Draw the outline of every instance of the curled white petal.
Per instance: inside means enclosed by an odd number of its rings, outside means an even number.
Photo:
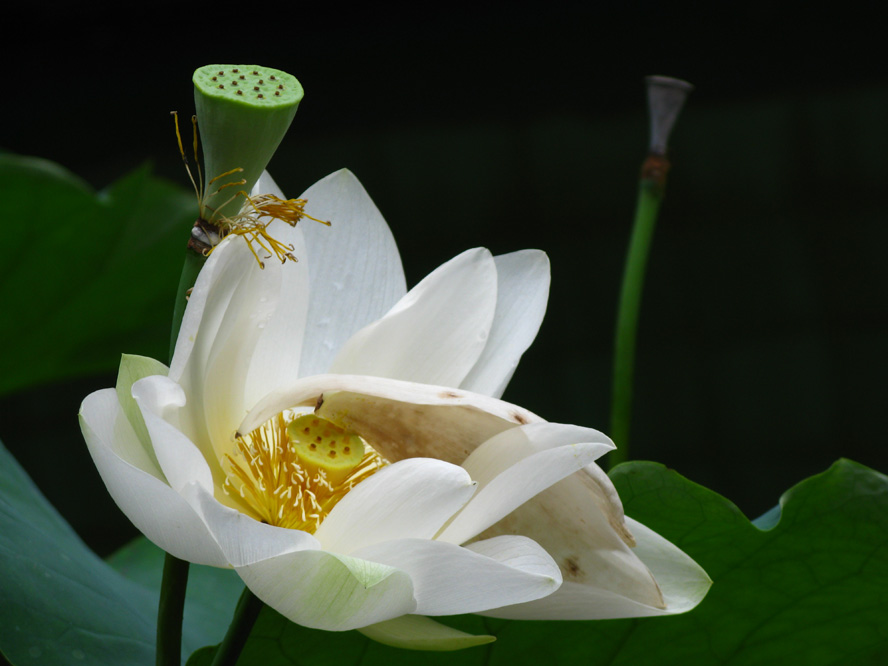
[[[437,538],[457,544],[467,541],[492,525],[544,490],[588,465],[614,447],[609,439],[597,431],[580,427],[547,423],[537,423],[505,431],[487,441],[467,458],[463,465],[479,484],[479,491]]]
[[[433,540],[409,539],[389,541],[366,547],[356,552],[356,556],[395,567],[408,573],[414,585],[417,604],[416,613],[426,615],[447,615],[485,610],[508,603],[521,603],[546,596],[554,592],[561,583],[562,578],[559,570],[549,555],[532,540],[519,536],[503,536],[466,547]]]
[[[664,572],[670,572],[670,560],[681,561],[678,569],[695,581],[689,597],[700,599],[699,592],[706,583],[694,577],[703,572],[689,557],[653,532],[629,529],[636,525],[623,516],[622,507],[610,481],[593,463],[580,472],[561,481],[523,505],[483,534],[487,535],[523,533],[538,541],[557,562],[564,577],[564,585],[550,599],[534,602],[524,607],[515,606],[490,612],[497,617],[555,619],[593,619],[609,617],[627,617],[668,613],[679,606],[667,599],[646,559],[648,550],[661,555],[649,559]],[[636,539],[640,534],[653,545],[644,548]],[[551,515],[558,515],[559,521],[548,520]],[[680,607],[686,610],[691,606],[684,602]]]
[[[213,485],[213,475],[207,461],[216,459],[203,452],[183,433],[174,425],[170,423],[178,409],[185,405],[186,399],[184,392],[180,386],[167,377],[154,376],[141,379],[133,385],[133,395],[140,408],[158,460],[167,480],[174,490],[179,491],[190,483],[197,483],[211,493]]]
[[[318,413],[377,441],[386,434],[377,431],[385,429],[391,439],[395,425],[400,423],[401,430],[410,430],[410,437],[399,445],[405,454],[394,458],[431,456],[459,464],[479,444],[505,429],[532,422],[542,422],[541,418],[522,408],[485,396],[449,388],[375,377],[340,375],[319,375],[301,379],[266,396],[245,418],[237,430],[242,433],[249,432],[282,411],[297,406],[318,406]],[[459,440],[460,448],[443,453],[434,445],[433,440],[441,441],[441,431],[446,431],[450,440]],[[392,441],[392,446],[397,448],[397,442]]]
[[[231,566],[237,567],[250,565],[263,560],[298,551],[319,549],[320,545],[314,536],[302,531],[277,527],[259,522],[233,509],[222,505],[210,494],[197,484],[192,484],[183,489],[183,495],[201,517]]]
[[[328,372],[332,361],[345,342],[358,330],[383,316],[406,292],[406,284],[399,254],[392,234],[379,211],[356,177],[344,169],[327,176],[310,188],[300,197],[307,200],[306,211],[315,217],[332,222],[329,228],[308,220],[299,223],[304,233],[311,288],[300,374],[306,376]]]
[[[486,249],[480,248],[465,252],[438,268],[407,293],[385,316],[359,331],[344,344],[330,368],[333,373],[386,377],[446,386],[458,386],[474,366],[486,346],[495,311],[497,294],[496,268],[493,258]]]
[[[712,582],[704,570],[689,556],[673,544],[646,526],[627,516],[626,522],[636,541],[635,554],[642,560],[652,573],[660,586],[666,605],[665,609],[656,609],[650,614],[675,614],[687,612],[697,606],[707,594]]]
[[[137,528],[159,547],[179,558],[201,564],[225,566],[227,561],[206,527],[187,502],[164,481],[158,478],[156,470],[139,468],[147,460],[130,454],[140,446],[135,433],[122,412],[114,389],[107,389],[90,394],[82,404],[80,414],[81,429],[93,460],[112,498]]]
[[[645,526],[630,518],[625,519],[637,542],[634,553],[651,572],[662,592],[663,604],[646,603],[633,587],[607,587],[591,582],[582,583],[567,581],[551,596],[524,604],[496,609],[483,613],[495,617],[515,619],[586,620],[656,616],[684,613],[696,607],[706,595],[712,583],[705,571],[684,552]]]
[[[525,250],[495,257],[497,280],[497,296],[495,314],[488,339],[483,352],[472,369],[459,386],[463,389],[496,397],[501,397],[523,354],[536,337],[545,313],[549,295],[550,273],[548,257],[540,250]]]
[[[416,615],[406,615],[397,618],[358,629],[361,633],[377,642],[397,648],[430,651],[452,651],[489,643],[495,640],[495,636],[485,635],[471,635],[435,621],[428,617]]]
[[[416,608],[410,576],[396,568],[360,559],[319,550],[300,550],[265,559],[237,569],[238,573],[253,593],[263,601],[291,620],[303,626],[332,631],[343,631],[373,624],[414,612]]]
[[[410,537],[431,539],[444,523],[468,501],[476,488],[469,475],[460,467],[438,460],[423,458],[414,458],[386,467],[355,487],[340,501],[314,534],[326,550],[348,554],[366,546],[380,542]]]

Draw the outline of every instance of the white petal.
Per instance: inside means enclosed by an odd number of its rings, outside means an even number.
[[[228,303],[251,258],[245,255],[246,247],[241,247],[237,238],[232,238],[217,247],[206,261],[199,274],[188,300],[176,344],[169,376],[180,383],[186,373],[202,379],[206,364],[206,357],[209,352],[210,344],[215,337]]]
[[[485,532],[483,536],[502,534],[523,534],[537,541],[557,561],[566,583],[576,583],[586,587],[588,594],[621,597],[649,607],[666,608],[655,578],[629,545],[635,542],[624,523],[622,509],[610,480],[593,464],[566,478],[525,503]],[[545,604],[534,604],[535,609]]]
[[[193,442],[174,425],[168,421],[170,413],[174,413],[185,404],[185,394],[180,386],[167,377],[153,376],[138,380],[132,387],[132,394],[140,408],[159,463],[170,486],[179,493],[188,484],[196,482],[212,493],[213,479],[211,470],[204,455]]]
[[[508,430],[496,436],[475,450],[462,465],[480,485],[475,496],[438,538],[453,543],[463,543],[481,532],[539,493],[584,467],[614,447],[607,437],[595,430],[562,424],[539,423]]]
[[[270,394],[255,407],[239,426],[239,432],[249,432],[280,412],[298,406],[315,406],[322,395],[324,399],[318,409],[318,414],[360,433],[389,460],[395,461],[410,457],[434,457],[458,464],[478,445],[502,431],[523,424],[543,421],[539,417],[519,407],[493,398],[452,389],[374,377],[338,375],[321,375],[303,379]]]
[[[422,615],[406,615],[388,621],[360,628],[357,630],[374,641],[390,646],[404,649],[430,651],[453,651],[490,643],[496,640],[494,636],[486,635],[472,635],[440,623]]]
[[[244,404],[248,409],[271,390],[288,383],[299,375],[309,301],[309,271],[311,258],[304,243],[302,226],[306,222],[300,222],[295,230],[283,223],[271,225],[272,235],[293,248],[292,252],[298,259],[297,263],[289,260],[282,264],[275,259],[267,260],[265,271],[280,273],[279,293],[273,313],[267,314],[268,319],[260,320],[258,312],[252,322],[261,332],[249,361],[249,369],[244,390]],[[270,294],[259,295],[260,300],[265,297],[271,303]]]
[[[320,550],[305,550],[285,554],[238,568],[237,571],[251,591],[264,602],[292,621],[307,627],[335,631],[347,630],[373,624],[414,612],[416,606],[410,579],[405,573],[394,568]]]
[[[116,392],[121,409],[132,426],[137,436],[145,455],[150,461],[152,474],[165,481],[158,462],[140,410],[132,395],[132,384],[142,378],[154,375],[167,376],[168,368],[159,361],[146,357],[123,354],[121,358],[116,385]],[[138,467],[148,470],[146,464],[133,463]]]
[[[272,194],[284,200],[285,195],[267,170],[263,172],[251,191],[251,195],[268,194]]]
[[[460,386],[464,389],[496,397],[501,397],[518,364],[519,360],[536,336],[544,316],[548,300],[550,280],[550,269],[547,255],[539,250],[525,250],[495,257],[497,273],[497,294],[496,311],[488,340],[482,355]]]
[[[202,386],[202,404],[189,404],[189,411],[196,413],[202,411],[207,435],[214,449],[216,458],[221,459],[231,448],[233,434],[248,409],[247,380],[256,347],[264,332],[262,325],[271,319],[279,303],[282,266],[269,260],[267,269],[260,269],[254,258],[252,265],[246,268],[231,297],[208,355],[205,375]],[[189,400],[195,401],[194,392],[188,392]],[[256,390],[256,379],[252,387]]]
[[[278,303],[266,321],[255,321],[263,330],[252,355],[246,384],[244,401],[247,406],[251,406],[270,390],[298,376],[309,298],[309,258],[302,228],[312,223],[299,223],[294,228],[281,221],[276,221],[268,226],[272,236],[291,248],[291,253],[299,260],[280,263],[276,259],[265,262],[265,270],[280,272],[281,276]],[[271,194],[282,199],[286,197],[268,172],[264,171],[252,190],[252,195]]]
[[[637,543],[635,553],[651,571],[660,586],[667,608],[663,609],[653,609],[654,614],[673,614],[682,613],[692,609],[705,597],[712,583],[708,575],[696,562],[680,549],[649,528],[627,516],[626,522]]]
[[[648,567],[661,587],[665,605],[646,603],[635,586],[618,587],[593,583],[581,583],[566,580],[558,591],[548,597],[520,605],[496,609],[482,613],[495,617],[514,619],[583,620],[626,618],[677,614],[689,611],[703,600],[712,582],[702,568],[681,550],[645,526],[630,518],[625,519],[638,544],[633,553]]]
[[[349,554],[360,548],[382,541],[413,537],[430,539],[450,517],[466,503],[474,491],[472,480],[462,468],[442,461],[425,458],[416,458],[396,463],[381,470],[352,489],[334,508],[318,529],[315,535],[325,550]]]
[[[269,317],[276,304],[276,286],[267,284],[270,294],[255,293],[256,284],[271,280],[279,282],[280,276],[276,271],[262,272],[242,238],[229,237],[216,248],[202,269],[186,309],[169,375],[171,379],[180,384],[188,397],[188,404],[177,416],[176,426],[194,442],[203,448],[209,459],[213,442],[227,442],[245,412],[245,382],[253,349],[261,331],[254,323]],[[234,348],[238,352],[231,358],[222,356],[231,354]]]
[[[347,170],[341,170],[326,177],[314,185],[301,196],[308,201],[305,211],[313,216],[331,222],[332,226],[328,227],[307,219],[299,223],[304,232],[311,283],[311,290],[304,347],[305,353],[301,361],[300,374],[306,376],[327,372],[336,354],[348,338],[365,325],[380,318],[407,290],[399,255],[394,239],[382,216],[355,176]]]
[[[486,442],[475,450],[461,463],[461,467],[467,470],[474,481],[478,482],[480,489],[485,487],[504,472],[523,460],[537,453],[576,443],[592,443],[599,456],[615,448],[610,438],[597,430],[574,425],[544,422],[537,422],[504,432]]]
[[[509,603],[518,603],[549,595],[557,589],[561,582],[560,572],[548,554],[531,540],[520,536],[506,536],[462,547],[442,542],[416,539],[405,539],[381,543],[361,549],[357,556],[392,566],[407,572],[413,582],[417,604],[416,613],[427,615],[445,615],[476,612]]]
[[[158,546],[177,557],[194,563],[225,567],[226,560],[201,520],[183,498],[158,477],[160,471],[139,468],[147,460],[136,435],[121,409],[114,389],[107,389],[90,394],[83,402],[79,416],[82,432],[93,460],[111,496],[124,513],[142,533]]]
[[[481,247],[463,253],[438,268],[407,293],[384,317],[359,331],[345,343],[330,368],[330,372],[385,377],[444,386],[459,386],[479,358],[486,345],[496,306],[497,285],[495,264],[489,252]]]
[[[183,490],[183,495],[190,503],[201,517],[229,563],[235,567],[251,565],[257,562],[284,554],[305,550],[315,550],[320,548],[320,544],[312,535],[298,530],[281,528],[262,523],[218,502],[213,495],[195,484],[191,484]]]
[[[626,618],[657,614],[656,609],[614,592],[593,586],[565,581],[559,589],[548,597],[522,604],[483,611],[479,614],[497,618],[521,620],[592,620]]]
[[[605,589],[592,585],[566,581],[558,591],[549,597],[521,605],[497,609],[483,613],[496,617],[515,619],[568,619],[583,620],[671,615],[687,612],[700,603],[707,593],[712,582],[703,569],[686,554],[661,536],[631,518],[625,519],[638,544],[633,553],[648,566],[662,589],[665,606],[646,604],[633,595],[631,590]]]

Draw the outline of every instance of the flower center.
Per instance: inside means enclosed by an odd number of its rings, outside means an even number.
[[[314,533],[335,505],[356,485],[389,463],[358,435],[348,431],[325,419],[309,414],[288,421],[282,413],[245,436],[237,438],[234,454],[225,454],[223,465],[226,475],[223,490],[244,513],[269,524]]]

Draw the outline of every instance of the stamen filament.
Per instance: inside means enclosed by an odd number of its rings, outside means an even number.
[[[178,123],[178,115],[176,111],[171,111],[174,121],[176,135],[179,151],[183,161],[186,171],[195,191],[197,198],[199,209],[202,205],[202,181],[200,189],[192,174],[184,149]],[[192,121],[194,129],[194,136],[193,140],[194,144],[195,162],[196,160],[200,181],[200,171],[199,162],[197,158],[197,143],[196,118],[192,116]]]
[[[268,228],[272,221],[279,219],[293,228],[304,217],[328,226],[332,223],[312,216],[304,211],[305,199],[282,199],[272,194],[261,194],[251,197],[245,190],[240,190],[216,207],[210,208],[206,203],[227,188],[244,186],[247,181],[243,179],[222,184],[211,194],[205,196],[202,172],[197,152],[198,146],[197,117],[192,115],[193,135],[192,147],[198,176],[196,181],[192,172],[184,149],[176,111],[172,111],[178,148],[188,175],[196,194],[200,218],[196,223],[188,246],[205,256],[209,256],[221,240],[231,233],[243,237],[260,267],[264,269],[265,265],[253,245],[258,245],[270,258],[274,256],[282,263],[288,260],[296,262],[293,245],[281,242],[270,235]],[[247,203],[239,213],[233,217],[219,215],[219,211],[230,205],[238,196],[243,196]],[[211,178],[205,187],[209,190],[219,180],[244,171],[240,166]]]
[[[198,155],[198,142],[197,119],[197,115],[192,115],[191,119],[193,131],[193,151],[195,163],[198,174],[198,180],[200,188],[199,191],[202,192],[204,186],[202,172]]]
[[[208,186],[212,186],[215,182],[227,176],[231,175],[235,173],[242,173],[243,169],[239,167],[235,168],[220,174],[213,178],[209,181]],[[237,184],[238,183],[233,182],[223,185],[217,192],[226,187]]]
[[[293,445],[287,422],[282,414],[246,436],[237,438],[233,453],[224,455],[223,466],[227,473],[222,489],[231,502],[248,515],[272,525],[301,530],[313,533],[336,504],[356,485],[389,463],[371,447],[363,442],[363,454],[357,452],[356,463],[338,463],[338,482],[331,483],[329,471],[300,456],[302,444]],[[322,428],[335,433],[330,445],[335,446],[337,440],[351,439],[353,449],[360,447],[363,440],[322,419],[312,417]],[[236,488],[239,492],[230,494],[228,486]]]

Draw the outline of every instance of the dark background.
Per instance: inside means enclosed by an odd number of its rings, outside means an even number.
[[[5,68],[0,148],[57,161],[99,189],[149,159],[158,173],[187,187],[168,112],[192,113],[191,71],[209,63],[263,64],[295,74],[307,90],[304,102],[270,169],[283,189],[294,196],[334,169],[347,166],[360,178],[395,232],[410,285],[457,252],[480,244],[498,254],[527,247],[542,248],[551,256],[553,278],[548,317],[504,397],[551,419],[607,429],[612,333],[618,288],[647,134],[642,78],[649,73],[683,77],[697,86],[672,138],[673,170],[650,261],[639,336],[631,457],[656,460],[729,497],[751,518],[765,511],[792,485],[844,456],[888,472],[885,431],[888,272],[883,258],[888,226],[884,179],[888,88],[879,22],[842,6],[826,16],[775,3],[719,4],[717,9],[686,11],[659,3],[542,4],[532,9],[448,6],[429,16],[387,13],[377,7],[258,6],[227,13],[209,6],[142,6],[126,21],[108,12],[57,2],[42,5],[40,15],[10,9],[7,32],[28,34],[28,49],[3,45]],[[0,397],[0,436],[59,510],[103,554],[131,537],[132,529],[105,493],[81,440],[75,414],[85,394],[114,383],[113,373]],[[141,349],[108,349],[111,368],[122,351],[140,353]]]

